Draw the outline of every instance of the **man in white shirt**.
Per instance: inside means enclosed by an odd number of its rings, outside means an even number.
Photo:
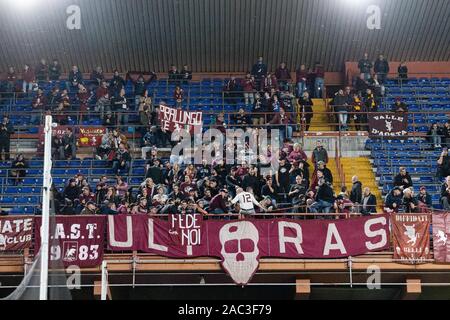
[[[260,208],[264,211],[266,211],[266,208],[259,204],[254,197],[252,188],[248,187],[246,192],[241,188],[237,188],[236,190],[236,194],[237,194],[234,199],[232,199],[231,203],[235,205],[238,201],[240,209],[239,214],[239,219],[243,219],[245,216],[255,214],[254,204]]]

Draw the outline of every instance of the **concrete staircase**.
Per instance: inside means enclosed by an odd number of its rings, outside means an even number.
[[[312,99],[313,103],[313,111],[314,113],[309,130],[311,132],[317,132],[332,131],[336,129],[329,125],[328,115],[323,112],[327,112],[326,107],[326,100],[322,99]]]
[[[376,196],[377,200],[377,206],[383,202],[381,193],[378,187],[375,174],[372,169],[373,168],[368,157],[356,157],[354,158],[341,158],[340,160],[343,167],[345,178],[345,184],[350,192],[352,186],[352,182],[351,180],[354,175],[358,176],[359,179],[362,183],[363,190],[365,187],[369,187],[372,193]]]

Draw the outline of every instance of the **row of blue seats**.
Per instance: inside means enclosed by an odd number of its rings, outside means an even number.
[[[108,166],[108,160],[97,160],[85,158],[84,160],[56,160],[52,162],[53,168],[87,168],[85,167],[92,168],[102,168]],[[29,167],[43,167],[43,160],[29,160],[28,163]],[[133,159],[132,162],[132,166],[142,166],[147,162],[143,159]],[[7,162],[0,162],[0,168],[11,168],[11,161]],[[163,157],[162,161],[168,160],[168,157]]]
[[[420,151],[401,151],[395,152],[391,151],[381,152],[383,153],[371,151],[371,156],[376,159],[390,159],[394,157],[398,159],[406,158],[407,159],[415,158],[419,158],[423,160],[436,160],[440,155],[441,151],[440,150],[434,151],[426,151],[425,153]]]
[[[374,159],[374,165],[377,166],[406,166],[404,167],[412,166],[423,165],[424,163],[423,159],[401,159],[391,158],[389,159]],[[432,167],[436,167],[437,163],[435,161],[430,163]]]
[[[435,180],[433,176],[421,176],[417,177],[414,177],[416,181],[422,184],[431,184],[435,183]],[[385,183],[393,183],[394,181],[394,177],[391,171],[391,174],[389,175],[384,175],[380,176],[380,183],[384,184]]]
[[[416,174],[433,176],[436,172],[437,171],[430,166],[422,166],[420,167],[411,167],[407,168],[408,172],[411,174]],[[399,171],[400,166],[390,166],[386,167],[380,166],[375,170],[377,170],[377,174],[378,176],[385,175],[391,175]]]
[[[23,183],[23,187],[38,187],[43,185],[43,178],[24,178]],[[62,187],[68,184],[69,180],[73,177],[53,177],[53,183],[58,187]],[[142,176],[138,177],[139,176],[131,176],[127,178],[129,186],[130,185],[138,185],[142,183],[144,179]],[[4,185],[8,185],[10,181],[6,181],[8,180],[4,178],[0,179],[0,183]],[[96,176],[90,176],[91,180],[94,182],[94,180],[98,180],[101,176],[94,177]]]
[[[18,196],[1,196],[0,199],[0,204],[37,204],[41,201],[41,197],[37,196],[30,196],[26,197]]]

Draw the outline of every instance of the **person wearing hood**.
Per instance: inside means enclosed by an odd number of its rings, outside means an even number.
[[[395,212],[398,212],[403,202],[402,194],[402,190],[400,188],[396,187],[386,196],[385,203],[385,208]]]

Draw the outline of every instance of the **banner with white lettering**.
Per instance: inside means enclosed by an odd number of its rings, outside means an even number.
[[[389,214],[375,216],[336,220],[307,220],[303,221],[286,219],[223,221],[208,220],[201,223],[185,220],[179,221],[177,217],[172,217],[170,221],[152,218],[145,215],[117,215],[108,217],[108,248],[113,251],[136,250],[176,258],[184,258],[204,256],[221,258],[223,267],[237,284],[246,284],[257,270],[260,257],[301,258],[339,258],[364,254],[368,252],[389,249]],[[189,233],[184,235],[185,242],[180,243],[174,240],[170,232],[174,223],[179,223],[183,230]]]
[[[400,260],[400,262],[411,264],[426,263],[430,256],[430,228],[431,216],[427,214],[392,214],[392,227],[394,247],[394,259]]]
[[[32,243],[33,221],[33,217],[21,217],[0,217],[0,251],[17,251],[25,249],[30,247]]]
[[[163,130],[171,132],[181,129],[185,129],[192,134],[195,132],[197,127],[200,133],[203,125],[202,115],[202,111],[194,111],[192,112],[179,109],[172,108],[167,106],[163,104],[159,104],[159,119]]]
[[[50,251],[50,259],[55,261],[61,259],[65,267],[73,265],[81,267],[93,267],[101,265],[103,257],[104,247],[106,216],[57,216],[55,226],[49,235]],[[40,235],[41,217],[36,217],[35,224],[35,250],[38,251],[41,243]]]
[[[407,135],[408,119],[407,113],[398,114],[396,113],[378,113],[374,114],[370,114],[368,117],[370,131],[369,136],[380,136],[395,137],[399,137]]]
[[[450,263],[450,213],[443,214],[432,214],[433,236],[433,252],[435,261],[441,263]]]

